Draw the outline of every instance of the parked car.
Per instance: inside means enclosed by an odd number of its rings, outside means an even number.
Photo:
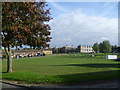
[[[115,61],[120,61],[120,58],[116,58],[118,59],[115,59]]]

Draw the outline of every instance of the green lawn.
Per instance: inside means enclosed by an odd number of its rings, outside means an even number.
[[[76,83],[90,81],[106,79],[111,79],[118,78],[119,74],[118,71],[120,71],[120,62],[117,62],[113,60],[107,60],[103,57],[105,56],[98,56],[94,57],[94,58],[89,55],[82,55],[76,54],[78,55],[72,55],[54,56],[43,57],[31,58],[23,58],[16,60],[14,58],[13,63],[13,72],[11,73],[5,73],[2,74],[3,80],[7,80],[18,81],[22,83]],[[6,61],[3,61],[2,68],[4,73],[6,71]]]

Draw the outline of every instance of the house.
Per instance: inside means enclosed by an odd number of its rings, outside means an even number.
[[[52,54],[52,50],[43,50],[43,53],[48,54]]]

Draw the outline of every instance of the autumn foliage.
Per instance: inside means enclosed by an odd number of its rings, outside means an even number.
[[[50,16],[50,9],[46,9],[47,5],[45,2],[41,2],[37,3],[33,2],[6,2],[2,3],[2,35],[3,35],[2,42],[3,47],[9,47],[10,44],[12,47],[17,46],[27,45],[33,47],[37,49],[38,48],[42,48],[47,47],[50,45],[46,43],[49,42],[50,42],[51,37],[50,36],[50,26],[47,24],[46,23],[50,21],[52,18]]]
[[[52,18],[50,16],[50,9],[46,9],[47,5],[45,2],[41,2],[37,3],[33,2],[3,2],[2,5],[2,46],[3,46],[6,53],[7,59],[7,73],[12,72],[12,65],[11,52],[11,48],[15,46],[19,46],[21,47],[23,45],[27,45],[34,48],[35,49],[39,49],[47,47],[49,47],[49,44],[46,43],[50,42],[51,37],[50,36],[50,26],[46,23],[49,22]]]

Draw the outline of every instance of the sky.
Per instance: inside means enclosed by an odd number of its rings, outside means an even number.
[[[98,43],[104,40],[109,40],[112,45],[118,45],[118,3],[116,2],[48,2],[48,8],[51,8],[51,17],[54,19],[50,21],[49,24],[51,27],[51,35],[52,39],[50,43],[50,47],[56,47],[54,46],[61,47],[67,45],[72,45],[77,46],[81,44],[84,45],[92,45],[96,42],[98,42]]]

